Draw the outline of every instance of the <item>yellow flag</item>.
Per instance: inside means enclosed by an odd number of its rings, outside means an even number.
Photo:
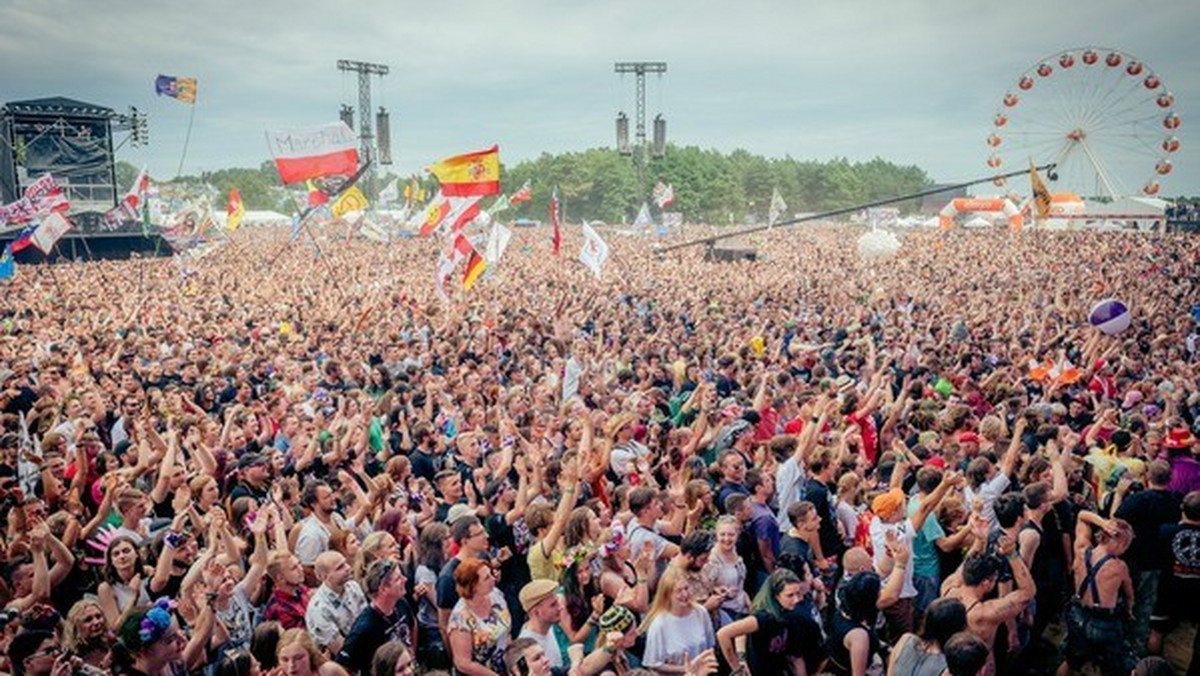
[[[366,197],[357,186],[352,186],[338,197],[331,207],[331,213],[336,217],[341,217],[350,212],[357,211],[366,211],[368,204]]]
[[[484,196],[500,194],[499,146],[495,145],[488,149],[447,158],[429,167],[429,171],[435,175],[441,184],[442,194],[448,196]]]
[[[1030,159],[1030,177],[1033,199],[1036,212],[1036,218],[1040,221],[1046,219],[1049,215],[1051,203],[1051,197],[1035,166]]]
[[[245,215],[245,209],[244,204],[241,199],[239,191],[235,188],[232,188],[230,194],[227,207],[227,229],[231,232],[236,231],[240,225]]]

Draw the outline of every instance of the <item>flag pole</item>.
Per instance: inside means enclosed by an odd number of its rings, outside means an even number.
[[[190,141],[196,107],[197,103],[193,101],[190,114],[187,128],[185,136],[185,140],[180,160],[175,178],[177,179],[181,176]]]

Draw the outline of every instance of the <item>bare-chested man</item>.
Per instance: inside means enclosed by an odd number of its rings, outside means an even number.
[[[996,553],[1006,558],[1012,570],[1015,588],[995,599],[985,599],[996,588],[1000,570],[999,556],[980,551],[973,551],[966,558],[959,571],[948,579],[943,586],[944,595],[961,600],[967,609],[968,629],[988,645],[989,653],[993,650],[996,634],[999,627],[1018,616],[1036,595],[1036,586],[1028,569],[1017,553],[1014,542],[1010,537],[1002,536],[999,541]],[[994,655],[990,655],[987,665],[982,673],[988,675],[995,673]]]
[[[1133,657],[1126,648],[1124,633],[1124,620],[1132,613],[1134,589],[1127,564],[1119,558],[1128,548],[1134,537],[1132,525],[1120,519],[1105,519],[1090,511],[1082,511],[1079,516],[1076,529],[1073,575],[1076,593],[1068,608],[1066,617],[1067,633],[1063,649],[1065,659],[1058,672],[1059,676],[1065,676],[1091,662],[1105,674],[1128,673],[1134,664]],[[1099,529],[1094,536],[1093,528]]]

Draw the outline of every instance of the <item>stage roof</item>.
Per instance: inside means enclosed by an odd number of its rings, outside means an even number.
[[[110,108],[64,97],[50,97],[46,98],[9,102],[4,105],[5,111],[10,114],[55,114],[76,117],[109,118],[113,115],[114,111]]]

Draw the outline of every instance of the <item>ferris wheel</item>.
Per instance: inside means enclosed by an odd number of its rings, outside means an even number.
[[[1048,173],[1052,192],[1072,192],[1082,197],[1114,198],[1135,195],[1156,196],[1162,189],[1162,181],[1173,172],[1175,156],[1181,145],[1176,133],[1183,121],[1174,108],[1175,98],[1161,78],[1148,64],[1123,51],[1098,47],[1080,47],[1048,56],[1020,75],[1000,101],[986,143],[989,150],[985,165],[1005,173],[1027,167],[1031,161],[1038,165],[1053,163],[1057,166]],[[994,184],[1003,188],[1015,179],[995,178]]]

